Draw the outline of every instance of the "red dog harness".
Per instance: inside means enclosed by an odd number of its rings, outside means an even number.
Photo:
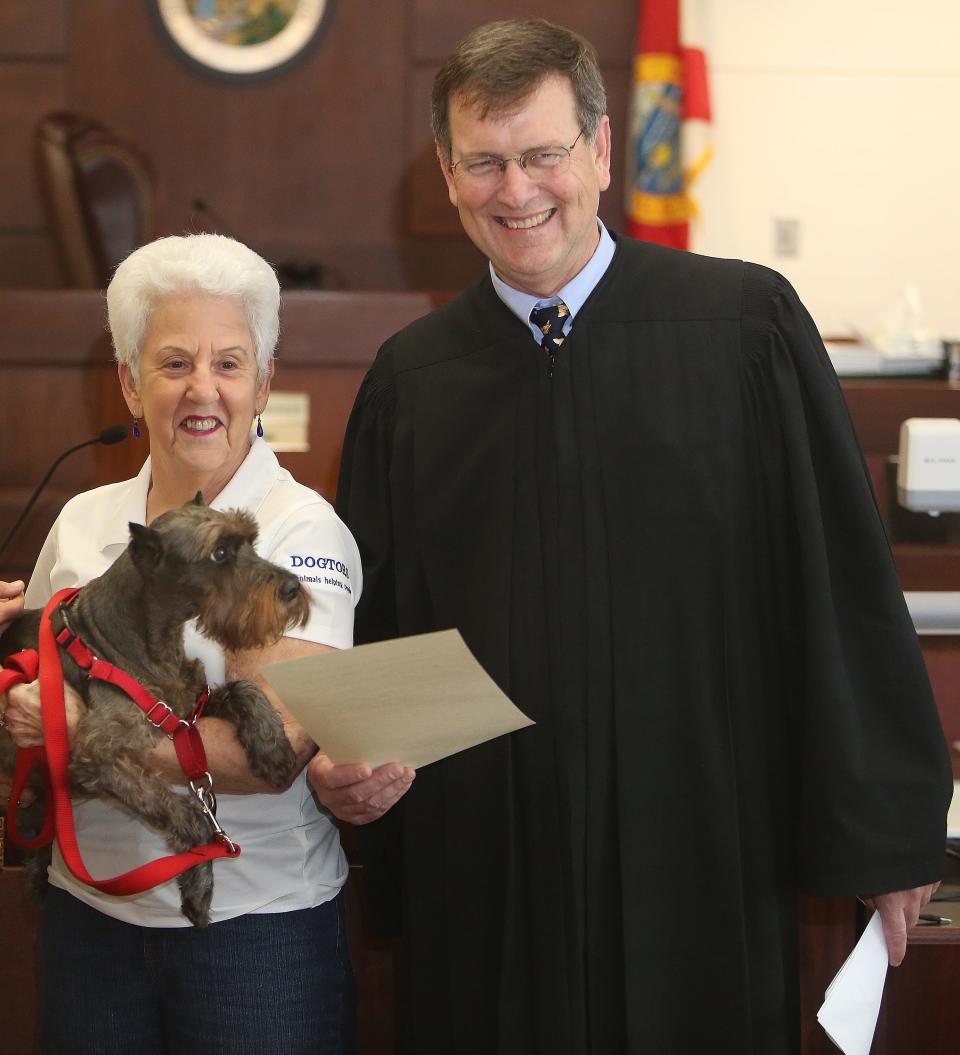
[[[240,855],[240,848],[228,838],[214,816],[216,804],[202,740],[196,725],[210,692],[204,689],[189,719],[179,718],[165,702],[158,700],[126,672],[96,657],[69,627],[65,610],[78,596],[79,588],[61,590],[49,600],[40,618],[39,653],[31,648],[7,657],[0,675],[0,695],[13,685],[39,679],[45,746],[19,750],[8,808],[7,825],[12,843],[29,850],[48,844],[56,836],[64,860],[73,875],[82,882],[108,894],[120,896],[139,893],[152,888],[205,861]],[[110,879],[96,880],[86,871],[77,843],[67,777],[69,747],[64,700],[64,680],[59,648],[63,647],[88,677],[115,684],[138,705],[149,723],[172,739],[179,762],[213,832],[212,842],[183,853],[166,856]],[[36,839],[23,840],[16,828],[17,805],[34,765],[41,768],[47,796],[43,826]],[[64,626],[56,633],[50,619],[58,610]]]

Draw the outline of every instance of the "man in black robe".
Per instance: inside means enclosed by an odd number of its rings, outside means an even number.
[[[942,868],[950,772],[938,718],[853,428],[816,328],[785,279],[760,266],[704,258],[610,236],[596,218],[599,195],[609,184],[610,132],[602,83],[590,45],[563,29],[536,20],[483,26],[459,45],[434,84],[434,128],[443,175],[466,232],[491,261],[490,274],[455,300],[387,341],[362,385],[346,436],[338,508],[358,540],[365,568],[357,638],[360,643],[457,626],[481,663],[537,725],[412,773],[400,767],[339,766],[319,755],[310,772],[322,800],[339,816],[369,825],[368,872],[395,896],[403,935],[404,1050],[421,1055],[785,1053],[798,1051],[797,892],[874,896],[894,963]]]

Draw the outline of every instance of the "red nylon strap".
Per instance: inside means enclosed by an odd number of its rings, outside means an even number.
[[[53,814],[50,809],[45,809],[43,826],[37,836],[31,841],[20,835],[16,820],[21,797],[34,767],[39,766],[45,789],[46,801],[51,802],[52,792],[44,747],[40,746],[18,750],[16,767],[12,780],[6,815],[7,832],[13,844],[26,849],[36,849],[50,843],[54,837]],[[38,653],[31,649],[11,655],[4,662],[4,669],[0,671],[0,696],[14,685],[35,681],[38,673],[39,659]]]
[[[115,685],[140,707],[150,722],[167,735],[171,737],[184,722],[164,703],[158,700],[138,681],[121,669],[94,656],[87,646],[65,626],[56,635],[57,642],[89,676]]]
[[[84,867],[77,842],[67,778],[69,747],[64,702],[62,669],[57,638],[51,623],[51,616],[60,604],[71,601],[79,591],[69,588],[54,595],[44,609],[39,628],[39,674],[44,735],[52,789],[53,816],[57,838],[64,861],[75,877],[90,886],[109,894],[119,896],[141,893],[173,878],[202,861],[238,856],[241,850],[220,834],[210,843],[179,854],[166,856],[110,879],[95,880]]]
[[[174,713],[166,703],[155,698],[143,685],[122,669],[95,656],[86,645],[66,626],[55,635],[57,641],[90,677],[111,683],[123,691],[143,712],[148,721],[171,738],[182,770],[189,781],[197,781],[207,776],[208,768],[203,742],[195,724],[209,696],[207,689],[201,696],[189,721],[182,719]]]

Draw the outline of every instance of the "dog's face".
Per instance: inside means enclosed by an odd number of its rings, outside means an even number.
[[[258,532],[254,518],[242,510],[218,511],[204,505],[200,493],[193,501],[162,515],[148,527],[131,523],[130,557],[144,580],[160,591],[173,591],[191,602],[191,608],[202,630],[229,652],[261,647],[277,641],[287,629],[305,624],[309,614],[309,598],[294,575],[258,556],[253,548]]]

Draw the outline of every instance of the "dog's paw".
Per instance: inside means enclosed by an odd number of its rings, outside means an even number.
[[[245,746],[251,770],[255,775],[275,786],[282,788],[288,786],[296,774],[297,762],[295,753],[288,739],[281,729],[281,735],[271,743],[261,741],[253,744],[249,747]]]
[[[238,739],[246,754],[251,772],[275,787],[281,788],[289,785],[296,773],[296,755],[285,733],[281,719],[258,686],[248,681],[240,680],[223,685],[210,699],[206,713],[228,720],[234,725]]]

